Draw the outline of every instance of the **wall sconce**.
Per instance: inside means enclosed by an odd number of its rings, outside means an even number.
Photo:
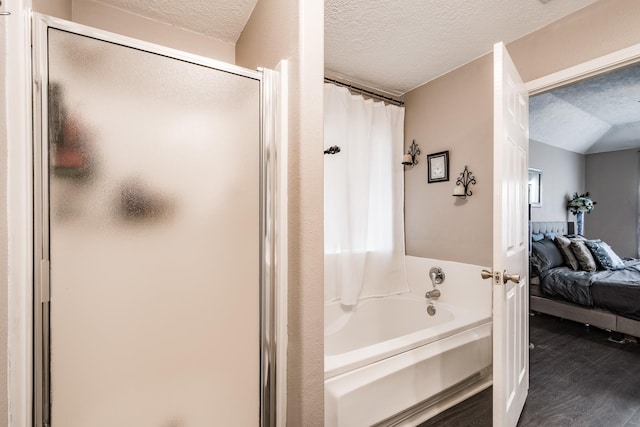
[[[410,166],[412,169],[414,165],[418,164],[418,159],[415,157],[421,153],[421,152],[419,148],[415,142],[415,140],[413,140],[411,146],[410,146],[407,154],[403,156],[403,159],[402,164],[406,166]]]
[[[467,197],[472,195],[472,191],[468,189],[470,184],[476,185],[476,179],[468,169],[466,165],[465,168],[456,181],[456,186],[454,190],[453,196],[466,199]]]

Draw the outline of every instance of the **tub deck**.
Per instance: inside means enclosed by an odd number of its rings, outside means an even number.
[[[433,322],[433,326],[360,348],[325,356],[325,426],[371,426],[397,416],[410,408],[428,401],[442,395],[444,391],[449,390],[474,379],[486,381],[492,363],[491,318],[484,314],[436,303],[436,316],[447,313],[445,322]],[[361,325],[375,329],[375,323],[370,323],[371,319],[365,317]],[[343,340],[351,334],[358,334],[357,330],[344,333]],[[333,334],[345,330],[334,327]],[[417,315],[428,316],[425,309]],[[341,326],[347,329],[351,319]],[[394,320],[382,317],[382,322]]]

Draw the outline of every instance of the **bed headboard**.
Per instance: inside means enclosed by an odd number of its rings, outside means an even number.
[[[531,222],[531,234],[546,233],[552,233],[556,234],[563,235],[569,234],[568,231],[568,223],[566,222]]]

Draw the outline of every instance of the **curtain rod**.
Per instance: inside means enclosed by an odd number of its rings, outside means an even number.
[[[330,83],[345,87],[350,90],[357,92],[361,94],[387,102],[394,105],[400,106],[404,106],[405,102],[391,98],[365,89],[361,88],[333,79],[324,76],[324,81]]]

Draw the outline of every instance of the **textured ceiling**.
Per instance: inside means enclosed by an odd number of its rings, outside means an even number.
[[[640,148],[640,64],[590,78],[574,84],[556,89],[530,98],[530,139],[572,151],[585,154],[634,148]]]
[[[236,43],[258,0],[98,0],[98,2],[112,6],[185,29],[227,42]]]
[[[510,42],[538,29],[596,1],[594,0],[555,0],[544,4],[536,0],[325,0],[325,68],[328,73],[396,95],[400,95],[491,51],[494,43],[499,41]]]
[[[554,0],[544,4],[538,0],[325,0],[325,73],[395,95],[400,95],[491,51],[494,43],[499,41],[510,42],[557,20],[592,3],[597,0]],[[640,133],[640,76],[637,68],[629,68],[542,94],[531,99],[531,122],[530,137],[537,141],[582,153],[589,153],[636,147],[636,135]],[[95,0],[105,4],[231,43],[237,41],[258,0]]]
[[[592,3],[597,0],[554,0],[545,4],[537,0],[325,0],[325,67],[326,73],[396,95],[400,95],[491,51],[494,43],[500,41],[508,43]],[[258,0],[94,0],[108,5],[231,43],[237,41]]]

